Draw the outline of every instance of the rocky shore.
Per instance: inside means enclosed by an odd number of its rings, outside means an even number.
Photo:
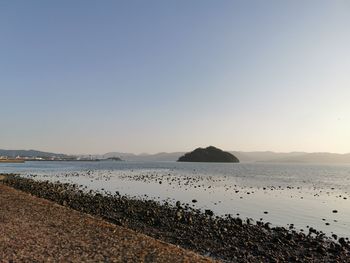
[[[210,209],[203,212],[190,208],[188,204],[177,202],[175,207],[166,203],[162,204],[151,200],[138,200],[119,195],[119,193],[103,195],[99,193],[83,191],[76,185],[58,183],[42,182],[13,175],[8,175],[3,178],[2,183],[36,196],[50,200],[79,211],[98,216],[112,223],[124,226],[147,235],[194,251],[207,256],[229,262],[350,262],[350,245],[348,239],[335,237],[330,238],[310,227],[308,233],[304,233],[294,230],[292,226],[288,229],[281,227],[270,228],[269,223],[245,221],[239,218],[234,218],[229,215],[225,217],[216,217]]]
[[[35,262],[92,262],[117,263],[121,262],[164,263],[181,263],[185,262],[192,263],[210,263],[214,261],[207,257],[201,256],[195,253],[158,240],[126,228],[112,224],[100,218],[76,211],[48,200],[36,197],[0,183],[0,263]]]

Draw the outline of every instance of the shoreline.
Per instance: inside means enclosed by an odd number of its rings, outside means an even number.
[[[21,160],[13,159],[0,159],[0,163],[25,163],[25,160],[19,159]]]
[[[41,182],[12,175],[6,175],[2,182],[19,190],[30,193],[36,196],[50,200],[79,211],[100,217],[114,224],[123,226],[164,241],[219,260],[239,262],[284,261],[304,262],[308,261],[329,262],[343,262],[350,257],[350,248],[348,240],[341,238],[337,242],[310,227],[308,235],[292,229],[286,229],[282,227],[270,228],[269,223],[257,222],[246,222],[239,218],[234,218],[230,216],[223,217],[215,217],[211,211],[207,210],[203,213],[178,202],[175,207],[166,204],[162,205],[155,201],[131,199],[118,194],[105,196],[91,191],[87,193],[79,189],[77,185],[73,185],[58,183]]]
[[[127,262],[178,262],[213,262],[212,260],[194,253],[160,241],[120,226],[114,225],[96,217],[76,211],[47,200],[39,198],[0,183],[0,262]]]

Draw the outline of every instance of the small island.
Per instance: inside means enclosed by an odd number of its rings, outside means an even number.
[[[206,148],[198,148],[191,152],[187,153],[179,158],[177,162],[211,162],[230,163],[239,163],[239,159],[232,154],[228,152],[226,152],[213,146],[210,146]]]
[[[109,157],[111,158],[107,158],[106,160],[113,161],[122,161],[122,159],[118,157]]]

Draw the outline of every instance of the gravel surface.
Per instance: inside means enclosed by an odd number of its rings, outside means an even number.
[[[14,189],[0,183],[0,262],[212,262],[212,260],[198,255],[194,253],[163,242],[125,228],[111,224],[98,218],[88,215]]]

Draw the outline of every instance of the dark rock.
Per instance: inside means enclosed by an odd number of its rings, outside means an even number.
[[[344,238],[339,238],[339,243],[343,246],[347,246],[348,245]]]
[[[212,211],[208,209],[206,209],[205,212],[206,215],[213,216],[214,215],[213,211]]]

